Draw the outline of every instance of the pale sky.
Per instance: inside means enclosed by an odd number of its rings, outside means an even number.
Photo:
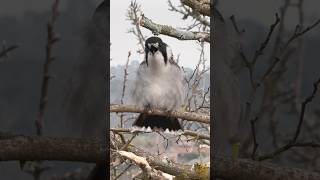
[[[132,33],[127,33],[127,30],[133,26],[130,21],[126,20],[126,13],[129,6],[131,0],[111,0],[111,8],[110,16],[111,14],[110,30],[111,52],[111,59],[112,57],[111,65],[125,64],[127,59],[128,51],[132,51],[131,60],[138,60],[140,63],[143,59],[143,55],[139,55],[136,51],[140,47],[136,38]],[[149,0],[137,0],[138,3],[141,4],[141,8],[146,17],[150,18],[156,23],[169,25],[175,27],[184,27],[192,21],[185,21],[181,19],[183,17],[178,13],[172,12],[168,10],[169,8],[168,4],[166,0],[157,1]],[[173,53],[175,57],[180,53],[180,59],[179,64],[185,67],[195,67],[199,59],[200,52],[199,50],[200,46],[194,41],[181,41],[164,35],[160,35],[160,38],[170,46],[171,46]],[[205,56],[209,65],[210,59],[210,48],[209,43],[205,43]],[[152,36],[152,33],[148,30],[142,27],[142,33],[148,36]],[[172,2],[178,2],[180,1],[174,0]]]

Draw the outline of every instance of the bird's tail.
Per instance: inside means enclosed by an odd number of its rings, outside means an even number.
[[[150,115],[143,113],[142,112],[133,124],[133,126],[144,127],[146,128],[149,127],[152,129],[156,129],[155,128],[166,130],[167,129],[171,131],[172,130],[176,131],[181,130],[182,130],[182,128],[177,118],[173,117],[164,116],[154,115]]]

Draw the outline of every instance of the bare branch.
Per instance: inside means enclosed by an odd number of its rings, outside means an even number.
[[[131,51],[128,52],[127,60],[126,64],[124,68],[124,73],[123,82],[122,93],[120,101],[121,104],[124,104],[124,99],[126,88],[127,79],[128,73],[128,67],[131,54]],[[120,127],[123,127],[123,120],[124,116],[122,113],[120,116]]]
[[[197,11],[202,14],[208,16],[210,16],[210,1],[206,0],[181,0],[181,3],[186,5],[193,9],[195,11]]]
[[[149,153],[145,152],[132,145],[127,147],[127,151],[132,153],[138,156],[142,157],[147,161],[150,166],[150,167],[168,174],[176,176],[177,179],[182,179],[201,180],[205,180],[198,177],[201,177],[197,173],[197,171],[193,170],[191,165],[185,165],[177,163],[174,162],[165,157],[155,156]],[[122,144],[119,144],[116,140],[115,143],[117,146],[122,147]]]
[[[235,16],[233,15],[229,17],[231,18],[230,19],[233,26],[238,35],[240,35],[244,33],[246,31],[244,29],[240,30],[236,22]]]
[[[117,151],[118,154],[123,157],[132,161],[142,169],[144,173],[147,177],[145,178],[151,179],[149,178],[158,180],[165,179],[162,172],[160,171],[158,171],[151,167],[146,159],[146,158],[138,156],[135,154],[131,152],[123,151]]]
[[[248,160],[240,159],[234,160],[219,156],[215,156],[213,166],[213,173],[216,178],[230,179],[245,180],[257,180],[255,179],[264,180],[276,179],[287,180],[316,180],[320,179],[320,174],[315,172],[309,172],[305,170],[293,168],[280,167],[270,163],[258,162]]]
[[[168,0],[168,4],[170,8],[170,9],[168,10],[177,12],[183,15],[183,19],[185,19],[189,16],[192,16],[192,18],[199,22],[203,25],[206,26],[210,26],[210,22],[198,12],[196,11],[194,11],[188,7],[184,6],[186,5],[180,5],[183,7],[179,9],[173,5],[173,3],[169,0]]]
[[[305,111],[307,104],[311,102],[315,96],[316,92],[317,94],[318,87],[320,83],[320,78],[314,83],[314,87],[311,95],[306,98],[302,103],[301,105],[301,109],[299,121],[293,137],[288,143],[277,149],[273,152],[267,155],[262,156],[258,158],[260,161],[273,158],[278,155],[288,150],[293,147],[300,147],[304,146],[305,147],[309,145],[310,147],[319,148],[320,146],[315,145],[315,143],[298,143],[297,140],[300,134],[302,124],[304,119]]]
[[[301,111],[298,125],[296,130],[295,133],[294,137],[292,141],[294,141],[295,142],[299,136],[301,128],[302,123],[304,119],[305,112],[307,104],[311,102],[314,98],[318,90],[318,89],[320,82],[320,77],[313,85],[313,89],[312,94],[308,97],[306,98],[304,102],[302,102],[301,107]]]
[[[144,50],[144,44],[145,38],[142,33],[139,24],[139,19],[138,14],[141,13],[141,8],[139,4],[135,1],[131,1],[129,8],[127,11],[127,19],[131,21],[132,21],[132,23],[135,27],[135,29],[130,29],[129,32],[132,32],[137,38],[141,47],[141,51],[140,49],[138,52],[143,54]]]
[[[38,116],[35,122],[36,127],[37,129],[37,133],[38,135],[42,135],[42,130],[44,114],[47,102],[48,96],[48,90],[50,79],[53,77],[49,75],[50,64],[56,59],[52,56],[52,52],[53,44],[59,40],[54,31],[54,24],[57,18],[58,14],[58,10],[59,0],[55,0],[52,6],[52,14],[49,21],[47,25],[47,36],[46,55],[46,59],[43,68],[43,76],[41,89],[41,93],[39,109]]]
[[[259,49],[257,50],[256,51],[254,57],[252,61],[253,64],[255,64],[259,56],[262,55],[264,50],[267,46],[270,40],[275,28],[279,23],[280,22],[280,18],[279,18],[278,14],[274,15],[276,16],[276,20],[275,20],[274,24],[270,25],[270,29],[265,40],[261,44]]]
[[[295,31],[293,35],[290,38],[285,44],[283,49],[285,49],[289,46],[291,42],[303,35],[308,32],[314,28],[320,23],[320,19],[318,19],[315,23],[309,26],[303,30],[299,31],[300,27],[299,25],[297,26]]]
[[[7,56],[7,54],[11,51],[15,50],[15,49],[19,47],[17,45],[13,45],[7,48],[3,48],[3,49],[0,53],[0,58]]]
[[[194,131],[188,130],[184,130],[183,132],[178,135],[192,136],[197,138],[198,139],[203,139],[210,140],[210,136],[205,134],[196,132]],[[131,130],[130,129],[118,128],[111,128],[110,131],[116,132],[131,133]],[[141,131],[142,133],[146,133],[145,131]],[[135,132],[139,132],[137,129]]]
[[[209,124],[210,122],[210,117],[206,115],[192,113],[188,112],[184,112],[174,111],[169,113],[164,111],[154,109],[152,112],[146,111],[144,108],[131,105],[111,105],[110,108],[110,112],[117,112],[117,113],[121,112],[140,113],[146,113],[156,115],[169,116],[179,118],[190,121],[199,122]]]
[[[152,22],[152,20],[142,15],[141,19],[140,20],[140,25],[150,30],[154,34],[161,34],[176,38],[180,40],[197,40],[201,41],[210,42],[210,34],[208,33],[201,32],[183,31],[179,30],[167,25],[162,25]]]
[[[0,135],[0,161],[9,161],[13,160],[26,161],[39,161],[43,160],[70,161],[76,161],[93,163],[98,162],[104,162],[106,159],[106,148],[102,146],[104,143],[96,139],[86,139],[66,138],[46,137],[34,136],[12,135],[7,134],[5,135]]]
[[[258,119],[257,116],[255,119],[250,121],[251,125],[251,129],[254,143],[253,149],[251,157],[253,159],[255,159],[256,152],[259,144],[258,143],[256,137],[256,133],[255,124]]]

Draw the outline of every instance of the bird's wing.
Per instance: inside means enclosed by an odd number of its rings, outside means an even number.
[[[136,105],[143,105],[142,102],[143,102],[142,98],[143,92],[143,88],[145,85],[146,81],[145,81],[148,76],[147,74],[146,76],[147,70],[147,65],[146,61],[143,61],[139,66],[139,68],[138,68],[134,85],[132,92],[132,97]]]
[[[137,74],[139,76],[142,74],[140,73],[145,73],[146,71],[147,63],[148,62],[144,61],[142,62],[141,62],[138,69]]]

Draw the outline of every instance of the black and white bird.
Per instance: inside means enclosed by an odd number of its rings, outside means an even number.
[[[147,39],[145,43],[145,60],[140,65],[137,72],[137,76],[133,93],[133,99],[138,106],[142,106],[146,108],[146,110],[158,109],[169,112],[180,108],[183,103],[184,95],[183,72],[176,62],[174,62],[171,48],[158,37],[154,36]],[[134,123],[133,126],[143,127],[149,129],[151,129],[174,130],[172,131],[183,130],[177,118],[167,116],[151,115],[147,113],[141,113]]]

